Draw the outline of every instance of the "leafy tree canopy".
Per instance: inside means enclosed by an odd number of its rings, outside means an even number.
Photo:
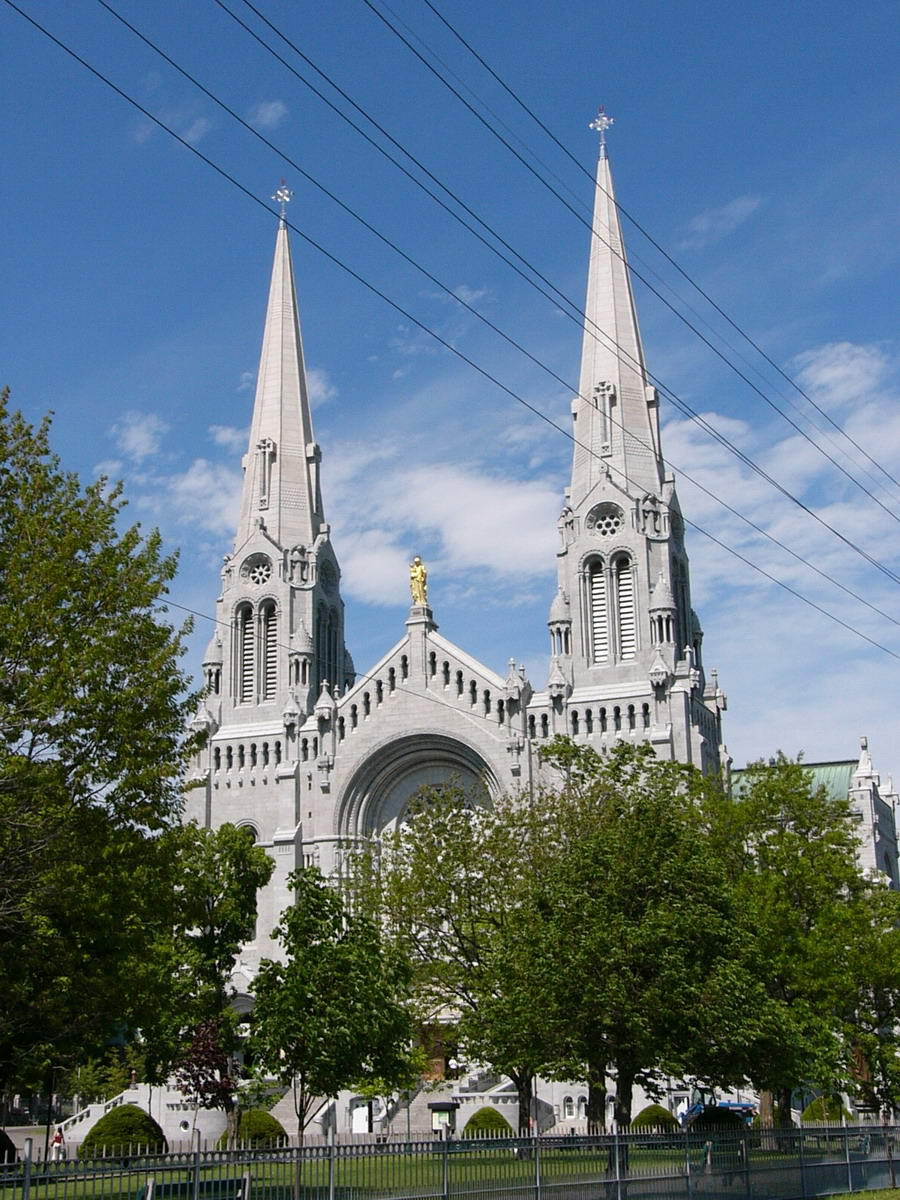
[[[379,1086],[404,1086],[409,1082],[412,1027],[406,1000],[409,978],[407,964],[384,943],[377,922],[347,907],[341,894],[328,884],[316,868],[300,869],[290,877],[295,902],[282,913],[275,935],[284,950],[284,962],[263,961],[255,980],[256,1000],[251,1045],[258,1063],[292,1088],[301,1134],[314,1115],[313,1104],[363,1080],[379,1080]]]
[[[186,717],[195,703],[180,665],[185,630],[174,629],[159,615],[176,562],[162,553],[159,534],[118,527],[123,503],[118,487],[108,490],[105,479],[84,488],[49,449],[49,420],[35,428],[8,407],[6,392],[0,396],[0,993],[0,1089],[42,1084],[47,1068],[81,1060],[131,1028],[152,1023],[154,1005],[143,981],[150,946],[164,929],[170,912],[166,896],[169,848],[163,835],[179,814]]]

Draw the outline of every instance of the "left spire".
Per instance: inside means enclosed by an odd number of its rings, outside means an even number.
[[[282,547],[313,544],[324,522],[319,479],[320,450],[314,441],[296,291],[285,210],[292,194],[283,180],[273,197],[281,206],[248,448],[245,460],[241,506],[235,548],[239,548],[262,522],[270,537]]]

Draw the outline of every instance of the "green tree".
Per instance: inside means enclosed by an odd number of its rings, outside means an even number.
[[[419,1023],[425,1027],[448,1010],[454,1016],[459,1047],[465,1058],[489,1065],[511,1078],[517,1087],[520,1127],[527,1130],[531,1115],[534,1077],[547,1063],[552,1032],[547,1020],[552,979],[543,969],[540,949],[526,902],[539,875],[545,850],[544,827],[538,811],[502,798],[492,810],[476,802],[456,786],[422,790],[401,828],[383,841],[378,855],[359,860],[355,887],[363,905],[382,922],[400,952],[412,962]]]
[[[378,1087],[406,1086],[410,1069],[411,1019],[406,1001],[409,978],[408,965],[384,943],[377,922],[348,908],[341,894],[327,883],[316,868],[295,871],[290,879],[295,902],[282,913],[275,935],[284,950],[284,962],[263,960],[255,980],[256,998],[251,1046],[258,1063],[291,1088],[301,1137],[319,1106],[342,1090],[365,1080],[378,1082]]]
[[[746,1074],[763,1095],[762,1119],[789,1124],[791,1090],[806,1080],[828,1092],[841,1090],[849,1082],[860,1012],[868,994],[872,1001],[870,1035],[878,1024],[877,952],[873,954],[874,927],[882,887],[865,878],[858,865],[855,823],[848,801],[831,798],[823,787],[814,788],[811,775],[802,765],[781,755],[771,764],[758,763],[748,768],[739,796],[721,810],[720,829],[727,852],[733,856],[738,901],[753,932],[744,949],[763,986],[773,1020],[748,1046]],[[887,900],[887,923],[881,919],[879,934],[896,945],[889,932],[895,901]]]
[[[557,738],[541,756],[564,780],[557,793],[541,798],[547,813],[547,839],[555,841],[534,892],[532,921],[539,934],[543,968],[555,982],[551,998],[560,1035],[556,1074],[586,1079],[589,1089],[588,1120],[604,1124],[607,1076],[616,1079],[615,1117],[620,1126],[630,1123],[634,1084],[639,1083],[653,1094],[662,1074],[691,1074],[713,1082],[727,1082],[744,1068],[742,1050],[764,1016],[759,1004],[765,998],[736,949],[747,935],[729,873],[729,861],[710,832],[709,810],[718,785],[687,765],[657,760],[650,746],[619,743],[606,756]]]
[[[162,553],[158,534],[119,528],[122,496],[102,480],[83,489],[49,449],[49,420],[35,428],[8,408],[6,392],[0,396],[0,993],[0,1090],[42,1083],[49,1065],[67,1065],[99,1051],[124,1029],[153,1024],[155,1006],[143,983],[149,951],[170,917],[165,895],[167,848],[161,834],[177,820],[186,748],[185,721],[195,702],[179,665],[185,631],[174,629],[159,615],[176,562]]]
[[[157,960],[162,970],[170,970],[171,983],[167,1007],[168,1023],[159,1022],[160,1039],[148,1047],[158,1076],[164,1074],[174,1063],[180,1088],[202,1108],[221,1108],[226,1114],[230,1144],[237,1138],[240,1073],[237,1057],[241,1044],[239,1017],[232,1004],[234,994],[231,977],[241,946],[255,937],[258,892],[270,880],[275,864],[263,848],[255,844],[250,830],[227,823],[212,831],[191,823],[172,834],[176,843],[174,897],[177,916],[169,943],[161,949]]]

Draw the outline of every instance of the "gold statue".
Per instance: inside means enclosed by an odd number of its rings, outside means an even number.
[[[410,564],[410,587],[413,606],[427,606],[427,569],[418,554]]]

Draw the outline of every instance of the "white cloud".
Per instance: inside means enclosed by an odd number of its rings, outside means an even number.
[[[812,393],[817,402],[828,407],[869,399],[885,381],[889,367],[887,355],[877,346],[838,342],[823,345],[795,356],[793,362],[805,390]]]
[[[120,451],[134,462],[140,462],[158,451],[162,436],[169,430],[170,426],[155,413],[144,413],[132,410],[125,413],[122,417],[110,430]]]
[[[311,406],[315,407],[325,403],[337,395],[337,388],[331,381],[327,372],[324,368],[309,368],[307,372],[308,393]]]
[[[240,393],[245,392],[253,388],[256,380],[256,372],[250,371],[245,371],[241,373],[238,385],[236,390]]]
[[[453,289],[453,293],[457,298],[470,305],[475,305],[480,300],[488,295],[489,289],[485,288],[475,288],[463,283]]]
[[[144,500],[153,508],[181,525],[190,525],[217,535],[233,534],[238,520],[242,475],[240,470],[214,463],[202,458],[196,458],[184,472],[154,480],[153,494],[145,495]]]
[[[263,130],[273,130],[282,124],[288,113],[288,108],[282,100],[273,100],[259,103],[251,111],[249,117],[250,123]]]
[[[722,206],[707,210],[697,215],[688,223],[685,235],[680,243],[682,248],[702,248],[719,241],[733,232],[755,212],[762,202],[762,197],[755,195],[742,195]]]
[[[208,430],[211,440],[216,444],[236,453],[246,449],[248,438],[248,429],[230,426],[212,425]]]
[[[182,131],[181,135],[185,141],[194,146],[198,145],[212,127],[212,121],[208,118],[203,116],[199,116],[190,121],[186,128]]]
[[[122,474],[124,464],[120,459],[107,459],[97,463],[93,469],[94,474],[97,478],[102,476],[114,481]]]

